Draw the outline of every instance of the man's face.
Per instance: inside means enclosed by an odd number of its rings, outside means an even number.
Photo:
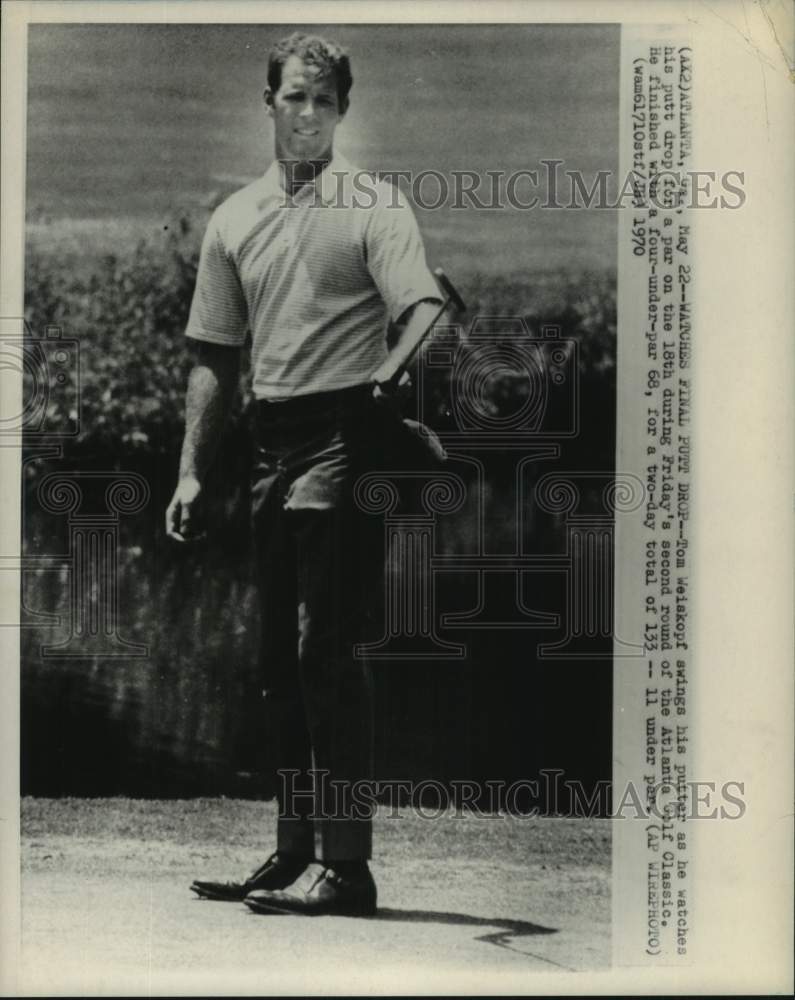
[[[280,88],[274,94],[267,90],[265,95],[269,115],[274,119],[276,156],[280,159],[306,161],[330,158],[332,150],[334,131],[344,112],[339,105],[335,78],[331,75],[321,76],[318,68],[306,63],[298,56],[290,55],[282,68]]]

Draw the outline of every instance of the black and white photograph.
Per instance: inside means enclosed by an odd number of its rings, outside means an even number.
[[[624,5],[561,4],[556,18],[527,3],[486,23],[432,5],[395,6],[243,4],[54,4],[16,13],[21,98],[12,125],[24,139],[2,168],[20,189],[4,233],[4,293],[0,337],[4,505],[17,504],[4,535],[2,633],[16,677],[3,692],[16,747],[2,797],[19,835],[16,859],[3,849],[19,898],[3,912],[3,947],[14,959],[3,995],[205,995],[619,992],[674,982],[721,961],[709,947],[702,861],[772,823],[767,807],[791,771],[769,775],[740,748],[759,717],[774,757],[792,740],[779,647],[734,751],[705,752],[707,693],[721,684],[703,626],[718,624],[702,571],[714,482],[700,465],[712,439],[702,431],[724,373],[707,363],[704,288],[716,289],[709,239],[737,240],[756,197],[753,162],[704,154],[716,122],[699,115],[699,96],[720,73],[708,30],[664,6],[633,24]],[[766,98],[768,121],[781,122],[780,66],[759,47],[753,100]],[[771,992],[787,981],[786,919],[765,937]],[[779,826],[760,866],[793,866]],[[722,886],[735,908],[750,890],[727,870]],[[753,27],[786,24],[772,2],[752,16]],[[771,876],[767,918],[783,913]],[[749,25],[738,43],[752,59]]]

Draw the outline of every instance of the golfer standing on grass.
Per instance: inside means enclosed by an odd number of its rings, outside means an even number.
[[[334,131],[347,110],[352,78],[346,53],[321,37],[295,34],[277,44],[270,54],[265,104],[274,125],[276,161],[263,176],[225,201],[213,214],[204,239],[187,334],[196,344],[196,360],[187,389],[186,426],[178,484],[166,516],[169,536],[183,542],[195,535],[196,507],[237,384],[240,348],[251,331],[256,450],[253,486],[253,518],[261,597],[263,682],[266,716],[264,735],[281,777],[275,851],[250,877],[240,882],[195,881],[190,888],[206,899],[244,901],[257,912],[373,914],[377,890],[369,870],[372,822],[356,813],[345,788],[371,778],[373,734],[371,689],[367,665],[352,654],[366,621],[365,598],[376,587],[383,569],[382,541],[370,545],[351,492],[355,479],[382,458],[398,420],[383,404],[389,394],[374,386],[370,377],[388,356],[385,333],[390,318],[409,339],[433,322],[441,297],[428,267],[414,214],[395,188],[383,182],[359,183],[360,173],[333,150]]]

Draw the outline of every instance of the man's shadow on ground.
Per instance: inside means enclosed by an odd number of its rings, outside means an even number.
[[[436,923],[475,927],[495,927],[499,929],[493,933],[476,936],[475,940],[487,943],[523,954],[531,954],[515,947],[514,943],[517,938],[558,933],[556,928],[551,928],[525,921],[505,918],[487,918],[452,912],[379,908],[375,916],[376,920],[418,923]],[[541,959],[555,965],[560,964],[547,959]],[[538,958],[542,956],[532,956]]]

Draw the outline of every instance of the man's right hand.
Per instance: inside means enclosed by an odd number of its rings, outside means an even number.
[[[201,533],[197,533],[197,513],[198,503],[202,488],[198,480],[193,476],[181,478],[166,512],[166,532],[169,537],[181,543],[194,541],[201,537]]]

